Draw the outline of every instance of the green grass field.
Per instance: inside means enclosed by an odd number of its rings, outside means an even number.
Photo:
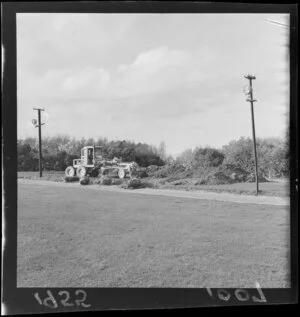
[[[59,187],[52,183],[40,187],[38,181],[34,184],[18,184],[18,251],[17,287],[222,287],[255,287],[256,280],[264,288],[290,287],[289,272],[289,208],[281,206],[247,204],[158,196],[149,196],[143,195],[91,190],[87,187]]]

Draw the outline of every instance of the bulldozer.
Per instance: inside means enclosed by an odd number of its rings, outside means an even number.
[[[86,146],[81,149],[81,159],[73,159],[73,166],[68,166],[65,171],[65,175],[69,177],[77,176],[81,178],[88,175],[94,177],[101,175],[110,175],[114,177],[118,177],[122,179],[129,175],[130,179],[133,171],[139,166],[136,162],[122,162],[122,160],[116,157],[112,160],[107,160],[103,155],[103,148],[99,146]]]

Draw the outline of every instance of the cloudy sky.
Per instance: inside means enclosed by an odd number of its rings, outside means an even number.
[[[242,77],[246,73],[254,73],[257,78],[254,82],[254,97],[259,100],[255,105],[256,133],[258,137],[282,137],[287,126],[287,116],[289,105],[289,65],[287,51],[288,32],[286,28],[270,23],[266,19],[288,24],[288,15],[242,14],[23,14],[17,14],[18,125],[18,137],[37,136],[37,130],[32,127],[31,120],[38,115],[32,108],[38,105],[45,108],[43,135],[67,134],[77,138],[106,137],[110,140],[123,139],[157,145],[163,140],[166,144],[168,153],[175,155],[188,148],[207,145],[219,147],[241,136],[251,136],[250,104],[245,101],[243,88],[248,82]]]

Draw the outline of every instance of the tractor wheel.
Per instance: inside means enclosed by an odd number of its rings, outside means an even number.
[[[126,173],[124,169],[120,168],[119,167],[118,174],[119,178],[122,179],[125,177]]]
[[[68,177],[74,177],[75,175],[75,170],[73,166],[68,166],[65,171],[65,175]]]
[[[81,178],[87,175],[87,170],[84,166],[80,166],[78,167],[76,172],[78,177]]]

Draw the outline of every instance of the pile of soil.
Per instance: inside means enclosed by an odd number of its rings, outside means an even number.
[[[200,184],[214,185],[227,184],[231,184],[235,182],[235,181],[221,172],[214,172],[206,177],[205,179],[201,180],[200,179]]]
[[[224,164],[226,165],[222,165],[218,168],[218,172],[222,173],[225,176],[235,182],[245,182],[247,178],[250,173],[247,171],[243,170],[243,169],[231,164]]]
[[[178,174],[186,171],[186,168],[181,164],[169,164],[171,165],[166,165],[162,167],[161,167],[155,171],[151,172],[152,171],[148,171],[149,176],[151,176],[155,178],[163,178],[179,176]],[[177,179],[179,179],[178,177]]]
[[[85,177],[80,178],[79,182],[81,186],[82,185],[88,185],[90,181],[90,178],[87,176],[83,176]]]
[[[79,177],[77,176],[71,176],[73,177],[69,176],[65,176],[64,179],[65,182],[72,182],[79,181]]]
[[[155,165],[149,165],[146,169],[146,170],[148,174],[152,174],[159,170],[160,168],[159,166]]]
[[[206,177],[200,178],[200,180],[195,184],[205,184],[212,185],[225,184],[229,184],[243,182],[254,182],[255,180],[255,176],[254,174],[244,170],[243,169],[231,164],[220,165],[215,171],[210,172]],[[259,182],[267,182],[267,180],[263,177],[259,177]]]
[[[99,184],[104,185],[112,185],[112,178],[107,177],[103,177],[101,180],[101,183]]]
[[[242,169],[235,165],[231,164],[227,164],[221,165],[217,167],[200,167],[193,169],[187,168],[181,164],[175,163],[174,164],[166,165],[162,167],[155,167],[147,168],[148,175],[153,178],[163,178],[166,182],[171,183],[178,185],[177,181],[183,180],[187,178],[192,178],[196,179],[195,185],[201,185],[205,184],[209,185],[228,184],[243,182],[255,182],[255,176],[247,171]],[[259,182],[268,182],[265,178],[259,176]]]

